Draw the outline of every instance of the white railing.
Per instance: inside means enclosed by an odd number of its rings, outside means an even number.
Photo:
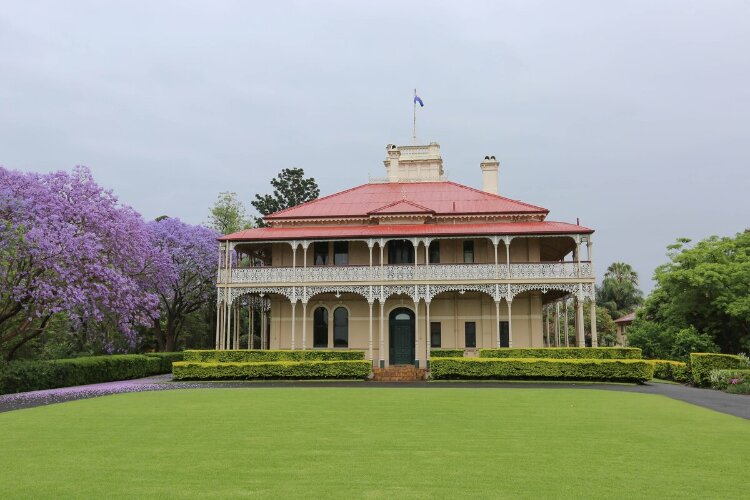
[[[397,282],[402,281],[418,281],[423,282],[501,280],[508,280],[508,266],[502,263],[497,266],[493,264],[438,264],[424,265],[348,266],[318,266],[305,268],[277,267],[259,267],[232,269],[230,283],[251,283],[255,284],[278,283],[317,283],[326,282],[337,283],[381,281]],[[587,262],[583,263],[510,263],[510,278],[516,280],[594,278],[591,264]],[[220,283],[227,275],[219,275]]]

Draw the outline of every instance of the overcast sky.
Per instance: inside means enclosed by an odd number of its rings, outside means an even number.
[[[206,222],[208,209],[220,191],[236,191],[247,205],[255,193],[269,192],[268,180],[284,167],[301,167],[316,179],[325,195],[383,176],[386,143],[410,144],[414,86],[426,104],[418,113],[418,142],[439,141],[450,180],[481,188],[480,160],[489,153],[501,160],[500,194],[551,209],[549,220],[574,221],[595,229],[595,258],[600,276],[613,260],[633,263],[648,290],[654,268],[665,261],[665,247],[681,235],[699,240],[712,234],[731,235],[750,226],[750,2],[741,0],[590,2],[457,2],[283,2],[52,1],[0,0],[0,166],[27,171],[68,170],[78,164],[89,166],[98,181],[150,219],[165,213],[193,223]]]

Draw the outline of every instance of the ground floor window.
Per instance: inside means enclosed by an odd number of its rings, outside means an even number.
[[[465,322],[465,347],[470,348],[476,348],[476,322]]]
[[[509,321],[499,321],[500,339],[500,347],[509,347]]]
[[[431,348],[441,348],[441,322],[430,322],[430,338]]]
[[[345,348],[348,347],[348,310],[342,306],[334,310],[334,347],[340,348],[341,347]]]
[[[326,308],[322,307],[317,307],[314,312],[313,339],[313,347],[318,348],[324,348],[328,347],[328,312]]]

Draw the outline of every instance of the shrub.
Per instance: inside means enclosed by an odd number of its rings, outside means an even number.
[[[371,371],[371,362],[364,360],[327,360],[321,361],[283,361],[261,362],[195,362],[189,361],[177,362],[173,364],[173,375],[175,380],[242,380],[275,379],[364,379],[368,377]]]
[[[184,356],[184,352],[156,352],[152,353],[145,353],[144,355],[148,357],[152,357],[156,358],[160,360],[159,368],[157,373],[160,374],[167,373],[171,373],[172,369],[172,363],[178,361],[183,361]]]
[[[479,358],[544,358],[567,359],[641,359],[641,350],[637,348],[607,347],[600,347],[596,348],[519,348],[479,349]]]
[[[356,350],[318,350],[313,350],[198,350],[189,350],[184,352],[184,361],[207,362],[232,362],[236,363],[253,362],[291,361],[356,360],[365,360],[365,352]]]
[[[722,354],[706,353],[693,353],[689,356],[693,382],[699,386],[708,386],[710,382],[710,374],[712,370],[729,369],[739,368],[741,364],[741,360],[740,356]]]
[[[430,352],[430,357],[433,358],[456,357],[464,357],[464,349],[432,349]]]
[[[168,373],[172,368],[166,368],[166,360],[170,356],[122,355],[110,355],[41,361],[17,361],[9,363],[0,368],[0,393],[10,393],[30,391],[131,379],[162,373]]]
[[[668,360],[648,360],[654,367],[654,378],[665,380],[672,380],[678,382],[688,383],[691,379],[690,369],[686,362]]]
[[[750,393],[750,369],[716,369],[711,371],[709,377],[710,386],[715,389],[724,390],[731,392],[747,394]]]
[[[530,358],[488,358],[438,358],[431,362],[431,374],[433,379],[542,379],[626,381],[641,382],[651,379],[653,375],[653,365],[646,361],[629,359],[618,360],[602,359],[568,359]]]

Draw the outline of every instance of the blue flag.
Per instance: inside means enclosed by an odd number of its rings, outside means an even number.
[[[424,104],[421,98],[415,93],[414,98],[414,104],[419,103],[420,107],[423,107],[424,105]]]

